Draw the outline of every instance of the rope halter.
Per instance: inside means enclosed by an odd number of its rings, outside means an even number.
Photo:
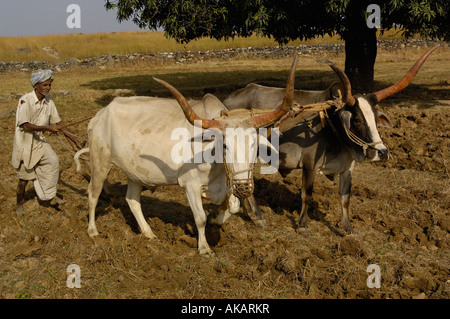
[[[363,153],[366,158],[367,153],[367,149],[371,148],[376,150],[377,149],[373,146],[380,144],[384,144],[383,143],[381,140],[376,142],[372,142],[370,143],[363,140],[355,134],[348,129],[347,128],[345,125],[343,125],[345,132],[348,138],[355,144],[363,148]]]

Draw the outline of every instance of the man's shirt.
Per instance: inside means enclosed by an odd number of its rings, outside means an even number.
[[[42,126],[52,125],[61,121],[57,110],[53,100],[46,96],[40,103],[34,90],[33,91],[21,97],[18,104],[16,115],[16,122],[12,160],[12,164],[16,169],[20,167],[20,162],[23,161],[25,168],[30,169],[34,167],[41,158],[43,154],[43,145],[48,142],[45,139],[44,132],[28,132],[23,129],[22,125],[26,123]]]

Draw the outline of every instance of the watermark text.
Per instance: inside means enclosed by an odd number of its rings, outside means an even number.
[[[69,29],[75,29],[73,28],[80,29],[81,27],[81,9],[79,5],[75,4],[71,4],[67,7],[66,11],[67,13],[71,13],[68,17],[66,21],[66,24]]]
[[[72,264],[68,266],[66,271],[69,275],[67,279],[67,287],[72,289],[75,288],[81,288],[81,270],[79,266],[75,264]]]
[[[370,274],[367,279],[367,287],[370,288],[381,288],[381,271],[380,267],[376,264],[372,264],[367,267],[367,272],[370,273]]]
[[[367,13],[371,13],[367,18],[366,23],[368,28],[372,29],[375,28],[381,28],[381,10],[379,5],[375,4],[371,4],[367,7],[366,11]]]

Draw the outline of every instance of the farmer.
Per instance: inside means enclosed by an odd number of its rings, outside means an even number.
[[[16,170],[18,175],[19,181],[17,189],[17,200],[16,213],[20,216],[24,214],[23,205],[24,201],[25,189],[28,181],[33,181],[35,190],[38,197],[44,204],[55,206],[62,205],[65,201],[61,198],[57,196],[57,185],[59,178],[59,160],[56,154],[45,138],[44,133],[48,132],[56,134],[60,131],[74,143],[79,148],[81,148],[79,141],[71,134],[61,121],[55,105],[53,101],[49,96],[53,79],[53,72],[50,70],[43,70],[31,75],[31,84],[34,90],[19,99],[16,115],[16,121],[12,160],[12,165]]]

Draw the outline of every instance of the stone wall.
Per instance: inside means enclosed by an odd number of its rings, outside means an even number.
[[[90,68],[104,68],[122,63],[132,63],[137,61],[141,61],[158,64],[169,64],[173,63],[177,64],[194,63],[205,61],[224,60],[228,60],[236,58],[253,58],[272,59],[291,57],[295,51],[302,55],[326,57],[334,57],[344,54],[344,44],[319,44],[315,45],[283,46],[251,48],[253,47],[216,50],[198,51],[169,52],[151,53],[140,53],[121,55],[112,54],[89,58],[80,60],[72,57],[69,61],[52,63],[43,61],[21,62],[0,62],[0,73],[5,72],[32,72],[41,69],[50,69],[59,71],[73,67]],[[402,49],[419,49],[424,47],[428,47],[441,42],[415,39],[413,40],[378,40],[378,50],[396,51]],[[441,46],[448,47],[448,42],[442,42]],[[57,54],[53,49],[52,54]],[[50,51],[51,47],[46,49]]]

